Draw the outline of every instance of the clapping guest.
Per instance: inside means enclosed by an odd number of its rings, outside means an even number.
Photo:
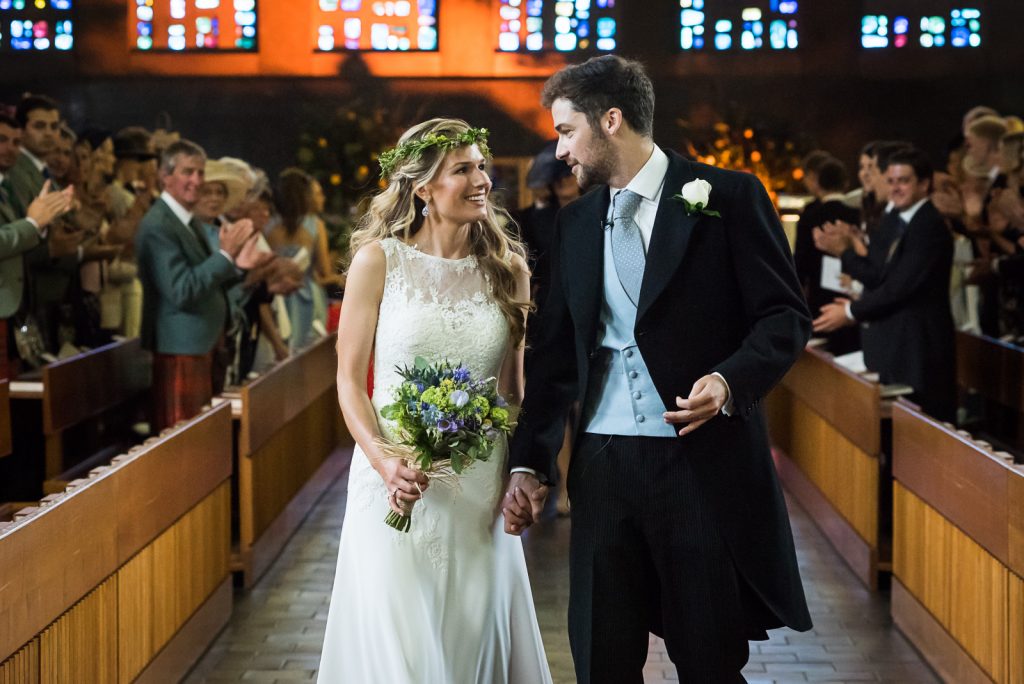
[[[912,399],[931,415],[941,420],[954,420],[956,405],[954,331],[949,300],[949,289],[953,243],[946,222],[930,201],[932,167],[926,156],[918,150],[908,150],[891,155],[886,173],[895,214],[892,218],[893,234],[876,280],[865,283],[866,289],[858,301],[841,298],[821,308],[813,327],[816,332],[828,332],[860,322],[865,362],[868,368],[879,373],[882,382],[906,384],[914,389]],[[849,252],[849,245],[820,230],[815,233],[817,247],[843,259],[844,267],[851,267],[859,258]]]
[[[46,166],[56,184],[61,187],[66,187],[70,185],[78,185],[80,181],[77,161],[74,151],[77,136],[66,124],[62,124],[56,144],[46,159]]]
[[[214,396],[213,354],[222,344],[228,317],[227,289],[242,277],[245,269],[258,265],[257,237],[249,220],[222,225],[219,232],[219,249],[212,248],[202,226],[193,213],[199,199],[205,171],[206,154],[197,144],[183,140],[167,146],[161,158],[160,177],[164,190],[143,219],[136,237],[135,246],[144,293],[142,343],[154,352],[153,394],[155,399],[154,426],[158,430],[194,415]]]
[[[68,210],[71,206],[72,196],[70,189],[59,192],[50,192],[48,183],[44,182],[41,194],[33,200],[25,211],[18,206],[7,174],[16,163],[20,154],[21,127],[16,119],[0,114],[0,379],[13,377],[16,373],[12,367],[18,356],[13,328],[18,324],[27,330],[29,326],[26,316],[30,308],[24,293],[31,290],[26,285],[26,272],[24,268],[24,255],[42,242],[42,236],[52,221]],[[37,358],[24,359],[35,363]]]

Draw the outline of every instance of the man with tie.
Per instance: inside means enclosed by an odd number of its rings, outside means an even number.
[[[954,329],[950,305],[949,288],[953,254],[953,239],[944,219],[929,199],[933,170],[927,156],[919,150],[909,149],[892,155],[886,172],[893,209],[883,220],[887,236],[871,260],[851,255],[848,242],[840,235],[824,232],[815,235],[817,247],[843,259],[844,268],[864,283],[865,291],[859,300],[837,299],[834,303],[823,306],[814,326],[815,332],[826,332],[857,323],[861,324],[865,363],[869,369],[878,372],[882,383],[907,384],[915,390],[910,399],[939,420],[954,420],[956,407]]]
[[[248,219],[221,226],[219,249],[212,249],[199,222],[192,215],[203,183],[206,155],[202,148],[186,139],[170,144],[162,153],[159,174],[163,190],[142,220],[135,239],[135,247],[143,289],[142,339],[144,346],[154,351],[154,429],[159,430],[197,414],[213,396],[212,355],[222,341],[228,314],[226,290],[244,274],[243,270],[258,265],[260,258],[256,248],[257,235]]]
[[[650,632],[663,636],[681,682],[741,683],[750,639],[767,639],[766,630],[786,625],[802,631],[811,627],[797,565],[787,511],[772,461],[759,402],[795,361],[807,341],[810,321],[781,225],[767,193],[755,177],[695,163],[659,148],[652,139],[655,92],[640,63],[604,55],[560,71],[546,83],[541,102],[550,109],[559,140],[556,153],[590,193],[560,209],[552,245],[549,293],[539,314],[534,355],[519,425],[510,447],[511,478],[503,504],[506,531],[517,535],[538,517],[555,469],[570,404],[579,399],[583,410],[567,478],[572,517],[569,634],[579,683],[642,684]]]
[[[0,113],[0,378],[12,377],[11,360],[15,358],[15,345],[13,339],[13,324],[9,324],[9,319],[26,312],[24,254],[41,243],[46,229],[52,221],[70,208],[72,197],[70,190],[52,193],[44,182],[40,196],[34,198],[24,211],[15,197],[9,174],[19,157],[22,130],[16,119]]]

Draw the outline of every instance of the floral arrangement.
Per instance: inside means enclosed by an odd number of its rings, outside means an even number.
[[[379,162],[381,169],[381,179],[388,179],[400,161],[415,159],[428,149],[436,147],[445,152],[468,145],[476,144],[485,158],[490,158],[490,152],[487,143],[489,132],[484,128],[472,128],[456,136],[448,136],[444,134],[430,134],[421,138],[409,140],[379,155]]]
[[[393,402],[379,411],[384,418],[396,424],[399,438],[397,443],[380,438],[378,443],[386,457],[403,458],[409,466],[423,471],[428,477],[452,484],[474,462],[488,460],[498,438],[511,432],[515,424],[511,409],[497,391],[496,378],[474,379],[464,364],[453,365],[447,361],[431,364],[421,357],[416,357],[413,368],[403,367],[395,368],[404,381],[393,390]],[[397,530],[407,532],[411,525],[412,503],[402,502],[403,516],[391,510],[384,522]]]

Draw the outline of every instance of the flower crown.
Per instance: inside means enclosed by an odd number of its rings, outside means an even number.
[[[484,128],[471,128],[455,137],[443,134],[430,134],[418,139],[410,140],[380,154],[379,159],[382,178],[388,178],[401,161],[408,159],[416,159],[429,148],[436,147],[445,152],[468,145],[476,144],[486,159],[491,157],[487,144],[488,130]]]

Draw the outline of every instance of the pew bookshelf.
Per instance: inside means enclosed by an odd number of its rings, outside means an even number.
[[[241,388],[238,397],[226,398],[225,403],[232,404],[235,417],[235,507],[238,526],[233,535],[232,570],[241,573],[243,586],[249,589],[267,569],[321,495],[348,467],[353,443],[342,422],[336,392],[336,334],[319,340]]]
[[[765,410],[777,468],[785,488],[810,514],[824,534],[862,582],[872,590],[878,589],[891,567],[891,532],[889,470],[886,448],[888,402],[881,400],[882,386],[840,366],[824,351],[808,348],[781,382],[766,399]]]
[[[16,380],[11,383],[10,398],[19,404],[16,408],[20,421],[30,425],[41,425],[43,458],[45,462],[43,493],[57,493],[63,491],[68,482],[83,474],[94,466],[108,461],[116,452],[100,450],[74,463],[66,463],[68,448],[65,433],[119,407],[139,400],[152,384],[152,358],[150,353],[142,348],[138,337],[115,342],[45,366],[42,370],[40,380]],[[30,441],[25,446],[26,451],[36,451],[36,444]]]
[[[981,682],[1024,683],[1024,468],[1005,455],[949,426],[935,421],[901,401],[893,409],[894,557],[891,612],[895,623],[946,682]]]
[[[66,492],[47,497],[36,506],[19,510],[12,522],[0,523],[0,681],[36,682],[176,682],[185,675],[227,621],[233,608],[229,562],[230,540],[231,417],[228,407],[214,408],[135,447],[81,479],[70,483]]]

